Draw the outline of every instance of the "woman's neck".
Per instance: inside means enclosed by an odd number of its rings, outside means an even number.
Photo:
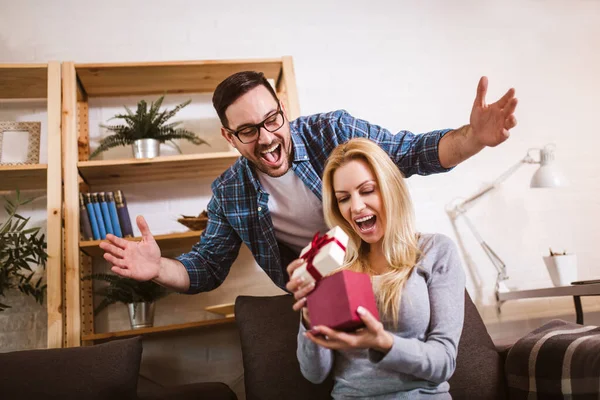
[[[369,252],[367,256],[368,265],[371,272],[375,275],[380,275],[389,272],[390,268],[387,260],[383,252],[381,245],[378,243],[370,246]]]

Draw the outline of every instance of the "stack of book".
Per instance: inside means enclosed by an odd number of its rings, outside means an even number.
[[[112,234],[118,237],[133,237],[133,231],[125,197],[120,189],[114,192],[104,192],[80,193],[80,224],[81,234],[84,240],[100,240],[105,239],[107,234]]]

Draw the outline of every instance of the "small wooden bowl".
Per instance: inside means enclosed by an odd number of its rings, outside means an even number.
[[[207,226],[208,218],[206,211],[204,211],[198,216],[188,216],[182,215],[182,218],[179,218],[177,221],[187,227],[191,230],[198,231],[204,230]]]

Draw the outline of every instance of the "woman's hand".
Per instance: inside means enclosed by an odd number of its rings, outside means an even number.
[[[310,327],[310,322],[306,305],[306,296],[315,288],[315,282],[307,283],[302,277],[292,278],[293,272],[303,264],[306,261],[302,259],[296,259],[288,265],[287,270],[290,279],[286,285],[286,289],[293,294],[296,300],[297,300],[293,306],[294,311],[302,310],[303,321],[306,327]]]
[[[365,324],[364,328],[360,329],[353,333],[348,333],[334,330],[324,326],[319,326],[313,327],[311,331],[306,332],[305,335],[313,342],[326,348],[336,350],[357,349],[372,349],[385,354],[391,349],[394,341],[392,334],[385,330],[382,323],[375,318],[369,311],[362,307],[358,307],[357,311]]]

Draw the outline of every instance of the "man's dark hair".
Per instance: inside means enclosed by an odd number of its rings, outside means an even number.
[[[213,95],[212,102],[221,122],[224,127],[229,127],[225,112],[228,107],[240,97],[249,91],[260,85],[265,86],[272,95],[274,99],[278,102],[277,96],[272,86],[267,80],[262,72],[248,71],[236,73],[223,80],[217,87]]]

